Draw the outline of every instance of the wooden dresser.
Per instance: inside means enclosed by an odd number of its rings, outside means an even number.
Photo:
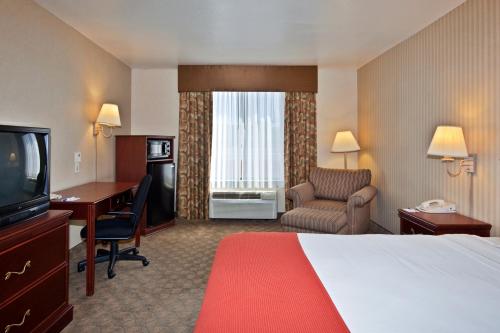
[[[0,229],[0,333],[37,332],[59,332],[73,319],[73,307],[68,304],[69,252],[69,230],[68,221],[71,211],[51,210],[43,215]]]
[[[454,234],[468,234],[486,237],[490,237],[491,224],[486,223],[457,213],[434,214],[419,212],[408,212],[402,209],[398,209],[398,214],[400,218],[400,234],[426,234],[431,235]]]

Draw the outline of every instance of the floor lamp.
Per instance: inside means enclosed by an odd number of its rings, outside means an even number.
[[[332,153],[344,153],[344,169],[347,169],[347,153],[352,152],[360,151],[360,147],[351,131],[340,131],[336,133],[334,141],[331,148]]]

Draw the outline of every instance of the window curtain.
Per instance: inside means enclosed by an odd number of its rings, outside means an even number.
[[[280,92],[213,92],[213,115],[214,119],[211,164],[211,189],[249,189],[272,188],[284,188],[284,114],[285,94]]]
[[[178,215],[183,218],[190,219],[208,219],[209,182],[210,172],[210,161],[212,134],[212,92],[180,92],[180,98],[179,121],[179,145],[177,199]]]
[[[285,99],[285,124],[284,128],[285,132],[285,151],[284,155],[285,163],[285,188],[288,189],[303,182],[307,181],[312,168],[316,167],[317,163],[317,144],[316,121],[316,102],[314,93],[304,92],[287,92]],[[287,201],[286,206],[287,210],[292,208],[291,202]]]

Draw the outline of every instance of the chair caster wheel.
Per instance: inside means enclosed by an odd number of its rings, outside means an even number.
[[[77,272],[81,272],[85,271],[85,265],[83,264],[78,264],[77,268]]]
[[[116,275],[116,273],[112,271],[110,273],[108,270],[108,279],[111,279],[115,277]]]
[[[150,262],[147,260],[143,260],[142,262],[143,266],[148,266]]]

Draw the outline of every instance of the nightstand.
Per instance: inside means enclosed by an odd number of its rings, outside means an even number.
[[[400,218],[400,234],[424,234],[431,235],[454,234],[468,234],[486,237],[490,237],[491,224],[486,223],[457,213],[433,214],[418,212],[413,213],[399,209],[398,214]]]

